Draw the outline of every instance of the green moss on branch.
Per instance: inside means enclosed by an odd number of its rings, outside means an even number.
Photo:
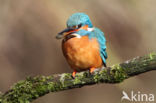
[[[12,87],[9,91],[2,95],[0,95],[0,103],[28,103],[50,92],[55,92],[69,89],[82,87],[82,86],[94,84],[99,83],[119,83],[128,78],[147,71],[156,70],[156,53],[151,53],[151,54],[143,56],[144,57],[137,57],[133,59],[120,64],[114,65],[110,67],[98,69],[92,74],[89,73],[89,71],[85,71],[83,72],[77,73],[75,79],[72,78],[72,74],[70,73],[57,74],[55,75],[44,77],[46,76],[29,77],[25,80],[20,81],[13,86]]]

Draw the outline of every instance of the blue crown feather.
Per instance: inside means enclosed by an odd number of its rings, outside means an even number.
[[[93,28],[93,26],[90,20],[89,16],[84,13],[73,13],[75,14],[71,15],[67,21],[67,27],[70,27],[75,26],[81,24],[83,25],[81,26],[87,25],[91,28],[92,26]]]

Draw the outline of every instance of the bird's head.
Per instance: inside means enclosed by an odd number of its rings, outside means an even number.
[[[93,28],[93,26],[89,17],[89,16],[84,13],[75,13],[69,17],[66,24],[67,24],[67,28],[61,32],[59,33],[58,34],[56,37],[58,39],[64,38],[66,36],[72,34],[81,30],[90,31],[91,29],[89,28]]]

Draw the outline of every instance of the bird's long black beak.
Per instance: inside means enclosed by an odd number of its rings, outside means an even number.
[[[72,28],[67,28],[65,29],[59,33],[57,34],[56,39],[61,39],[65,36],[75,30]]]

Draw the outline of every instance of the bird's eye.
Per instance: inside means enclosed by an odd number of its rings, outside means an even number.
[[[71,27],[74,29],[78,29],[83,25],[81,24],[77,25]]]
[[[79,28],[83,25],[81,24],[79,24],[78,27]]]

